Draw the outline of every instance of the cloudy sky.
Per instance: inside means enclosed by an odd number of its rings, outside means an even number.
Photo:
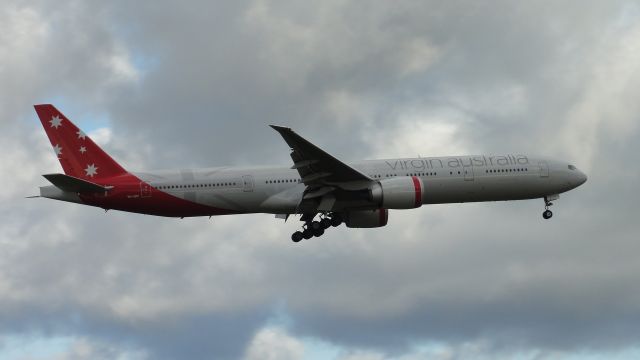
[[[640,5],[634,1],[328,1],[317,2],[249,0],[175,2],[1,0],[0,17],[0,359],[295,359],[378,360],[459,359],[636,359],[640,357],[640,235],[638,181],[640,90]],[[43,199],[23,199],[47,183],[39,174],[62,171],[31,105],[52,102],[130,170],[244,164],[289,165],[288,147],[267,124],[288,125],[345,161],[379,157],[519,152],[570,160],[589,175],[589,182],[557,200],[552,221],[542,220],[543,201],[426,206],[414,211],[392,211],[388,227],[377,229],[334,229],[321,238],[293,244],[288,237],[300,224],[262,215],[177,220],[113,212]]]

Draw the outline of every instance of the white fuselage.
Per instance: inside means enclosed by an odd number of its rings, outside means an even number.
[[[376,180],[405,176],[417,176],[423,181],[424,189],[421,196],[423,204],[512,200],[539,198],[557,194],[573,189],[586,181],[586,176],[570,164],[554,160],[523,155],[487,156],[467,156],[371,160],[348,164],[354,168]],[[232,210],[239,213],[263,213],[286,214],[301,212],[300,204],[305,189],[296,170],[283,167],[220,167],[216,168],[139,172],[134,174],[157,190],[182,199],[208,206]],[[344,204],[336,203],[333,210],[340,211],[342,207],[354,208],[354,204]],[[374,208],[375,204],[360,203],[361,208]]]

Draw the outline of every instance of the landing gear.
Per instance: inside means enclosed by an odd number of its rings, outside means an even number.
[[[297,231],[293,233],[291,237],[292,241],[297,243],[298,242],[302,240],[304,236],[302,232],[301,231]]]
[[[341,215],[337,214],[335,214],[330,218],[331,226],[336,227],[342,224],[343,220]]]
[[[325,230],[332,226],[331,221],[330,219],[325,217],[326,218],[321,219],[320,223],[323,229],[325,229]]]
[[[302,230],[294,232],[291,237],[292,241],[297,243],[304,239],[309,239],[313,237],[319,237],[324,234],[326,229],[339,226],[343,221],[341,216],[335,212],[330,214],[321,214],[318,221],[312,220],[316,217],[313,215],[303,215],[302,219],[305,223]]]
[[[550,219],[553,215],[552,211],[548,208],[554,204],[550,201],[558,198],[558,195],[553,195],[551,196],[545,196],[544,198],[545,206],[545,210],[542,215],[544,219]]]
[[[312,221],[310,226],[311,228],[314,232],[318,230],[324,229],[319,221]]]

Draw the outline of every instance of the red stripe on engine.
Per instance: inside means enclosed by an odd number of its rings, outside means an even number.
[[[379,210],[379,224],[380,226],[384,226],[387,224],[388,220],[388,213],[387,209],[381,208]]]
[[[421,186],[420,181],[416,176],[412,176],[412,178],[415,190],[415,206],[419,208],[422,204],[422,190]]]

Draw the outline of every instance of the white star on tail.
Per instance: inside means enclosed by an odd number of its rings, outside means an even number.
[[[78,137],[78,139],[84,139],[82,140],[86,139],[86,135],[83,131],[79,130],[76,133]]]
[[[87,151],[85,147],[86,146],[81,146],[79,150],[83,155],[86,151]]]
[[[86,176],[92,177],[97,174],[97,171],[98,167],[97,167],[93,164],[89,165],[87,165],[87,168],[83,170],[86,172]]]
[[[55,116],[53,116],[51,120],[49,122],[51,123],[51,127],[57,128],[61,126],[61,123],[62,119],[57,115]]]
[[[61,154],[62,150],[62,149],[57,143],[54,147],[55,154],[58,156]]]

